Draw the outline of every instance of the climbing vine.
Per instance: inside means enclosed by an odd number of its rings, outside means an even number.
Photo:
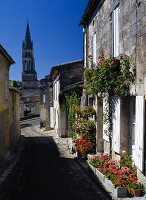
[[[96,66],[89,68],[90,67],[85,68],[84,79],[85,77],[85,89],[87,94],[96,94],[99,92],[103,94],[108,94],[112,96],[115,95],[127,95],[129,92],[129,87],[130,83],[134,81],[134,72],[130,72],[130,66],[129,57],[126,55],[120,55],[120,59],[117,59],[111,56],[109,56],[106,60],[103,55],[99,58],[99,62]]]
[[[114,56],[109,56],[106,60],[105,58],[103,54],[99,57],[99,61],[98,64],[89,68],[89,67],[85,68],[84,76],[85,84],[85,90],[87,94],[96,94],[103,97],[106,103],[104,116],[103,115],[104,123],[108,122],[108,133],[110,144],[112,140],[112,119],[113,115],[112,111],[113,101],[113,96],[117,96],[128,95],[129,93],[129,87],[132,82],[134,82],[134,79],[135,75],[134,71],[131,71],[131,67],[129,59],[130,58],[126,55],[120,55],[119,59],[112,57]]]
[[[81,95],[79,91],[70,91],[69,93],[65,94],[65,96],[67,107],[68,114],[71,128],[71,134],[73,137],[75,133],[74,126],[73,126],[75,122],[75,118],[78,107],[80,104],[80,99]]]

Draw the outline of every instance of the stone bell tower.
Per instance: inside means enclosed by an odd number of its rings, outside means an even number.
[[[22,64],[23,68],[22,77],[22,87],[25,88],[36,88],[37,86],[37,74],[35,68],[35,61],[33,51],[33,41],[31,39],[29,25],[28,21],[27,23],[25,37],[25,38],[22,44]]]

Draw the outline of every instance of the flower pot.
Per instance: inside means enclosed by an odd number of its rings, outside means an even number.
[[[127,188],[125,187],[118,187],[116,188],[115,189],[114,195],[117,197],[122,198],[123,198],[127,196]]]
[[[94,127],[86,127],[86,131],[88,135],[89,134],[90,135],[95,133],[96,132],[96,128]]]
[[[138,197],[142,196],[141,195],[141,189],[135,189],[131,188],[130,191],[132,192],[130,192],[133,196]]]
[[[111,68],[113,69],[120,65],[120,61],[117,59],[113,59],[110,64],[111,64]]]

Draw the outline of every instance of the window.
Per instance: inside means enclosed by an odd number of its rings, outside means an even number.
[[[46,103],[46,97],[44,93],[43,98],[43,103]]]
[[[92,52],[93,60],[93,64],[96,64],[96,33],[94,33],[92,37]]]
[[[113,11],[112,16],[112,30],[113,44],[113,56],[115,57],[119,56],[119,7],[118,7]]]

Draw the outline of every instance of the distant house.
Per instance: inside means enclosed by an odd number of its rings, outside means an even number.
[[[52,94],[52,90],[51,83],[49,79],[49,75],[47,76],[45,76],[45,78],[40,80],[40,91],[41,89],[40,98],[40,127],[44,127],[49,130],[53,128],[53,107]]]
[[[69,136],[68,127],[68,122],[67,109],[65,101],[60,101],[60,95],[64,93],[64,92],[69,90],[77,84],[78,85],[83,79],[83,61],[81,60],[77,60],[79,61],[74,61],[66,63],[65,63],[52,67],[50,74],[50,81],[52,82],[53,92],[53,104],[54,124],[54,128],[59,138],[60,137],[65,137]]]
[[[6,152],[10,149],[16,141],[18,137],[20,134],[19,119],[20,121],[19,112],[19,92],[12,88],[11,87],[9,91],[9,69],[12,64],[14,64],[14,61],[3,47],[0,45],[0,93],[0,158],[2,158]]]
[[[111,147],[113,160],[119,160],[124,153],[131,155],[134,160],[136,165],[141,173],[141,177],[146,174],[146,126],[145,128],[146,120],[145,104],[146,94],[146,72],[145,68],[146,60],[146,20],[145,22],[146,14],[146,2],[133,0],[132,1],[122,0],[124,1],[118,0],[113,1],[105,0],[97,0],[99,1],[90,0],[88,3],[86,8],[80,21],[80,25],[82,25],[84,30],[84,66],[91,67],[91,64],[97,65],[99,58],[99,53],[102,47],[105,58],[110,54],[117,58],[121,54],[125,54],[129,56],[131,65],[136,67],[136,77],[134,85],[130,85],[130,95],[125,97],[119,96],[117,98],[117,103],[114,110],[112,110],[114,116],[113,120],[112,139],[112,147],[107,136],[105,133],[106,123],[98,123],[101,119],[98,118],[97,127],[97,151],[109,153]],[[98,110],[106,109],[104,99],[102,99],[96,95],[97,115],[98,117]],[[91,101],[93,96],[88,96],[88,105]],[[91,62],[91,56],[92,57],[92,64]]]

